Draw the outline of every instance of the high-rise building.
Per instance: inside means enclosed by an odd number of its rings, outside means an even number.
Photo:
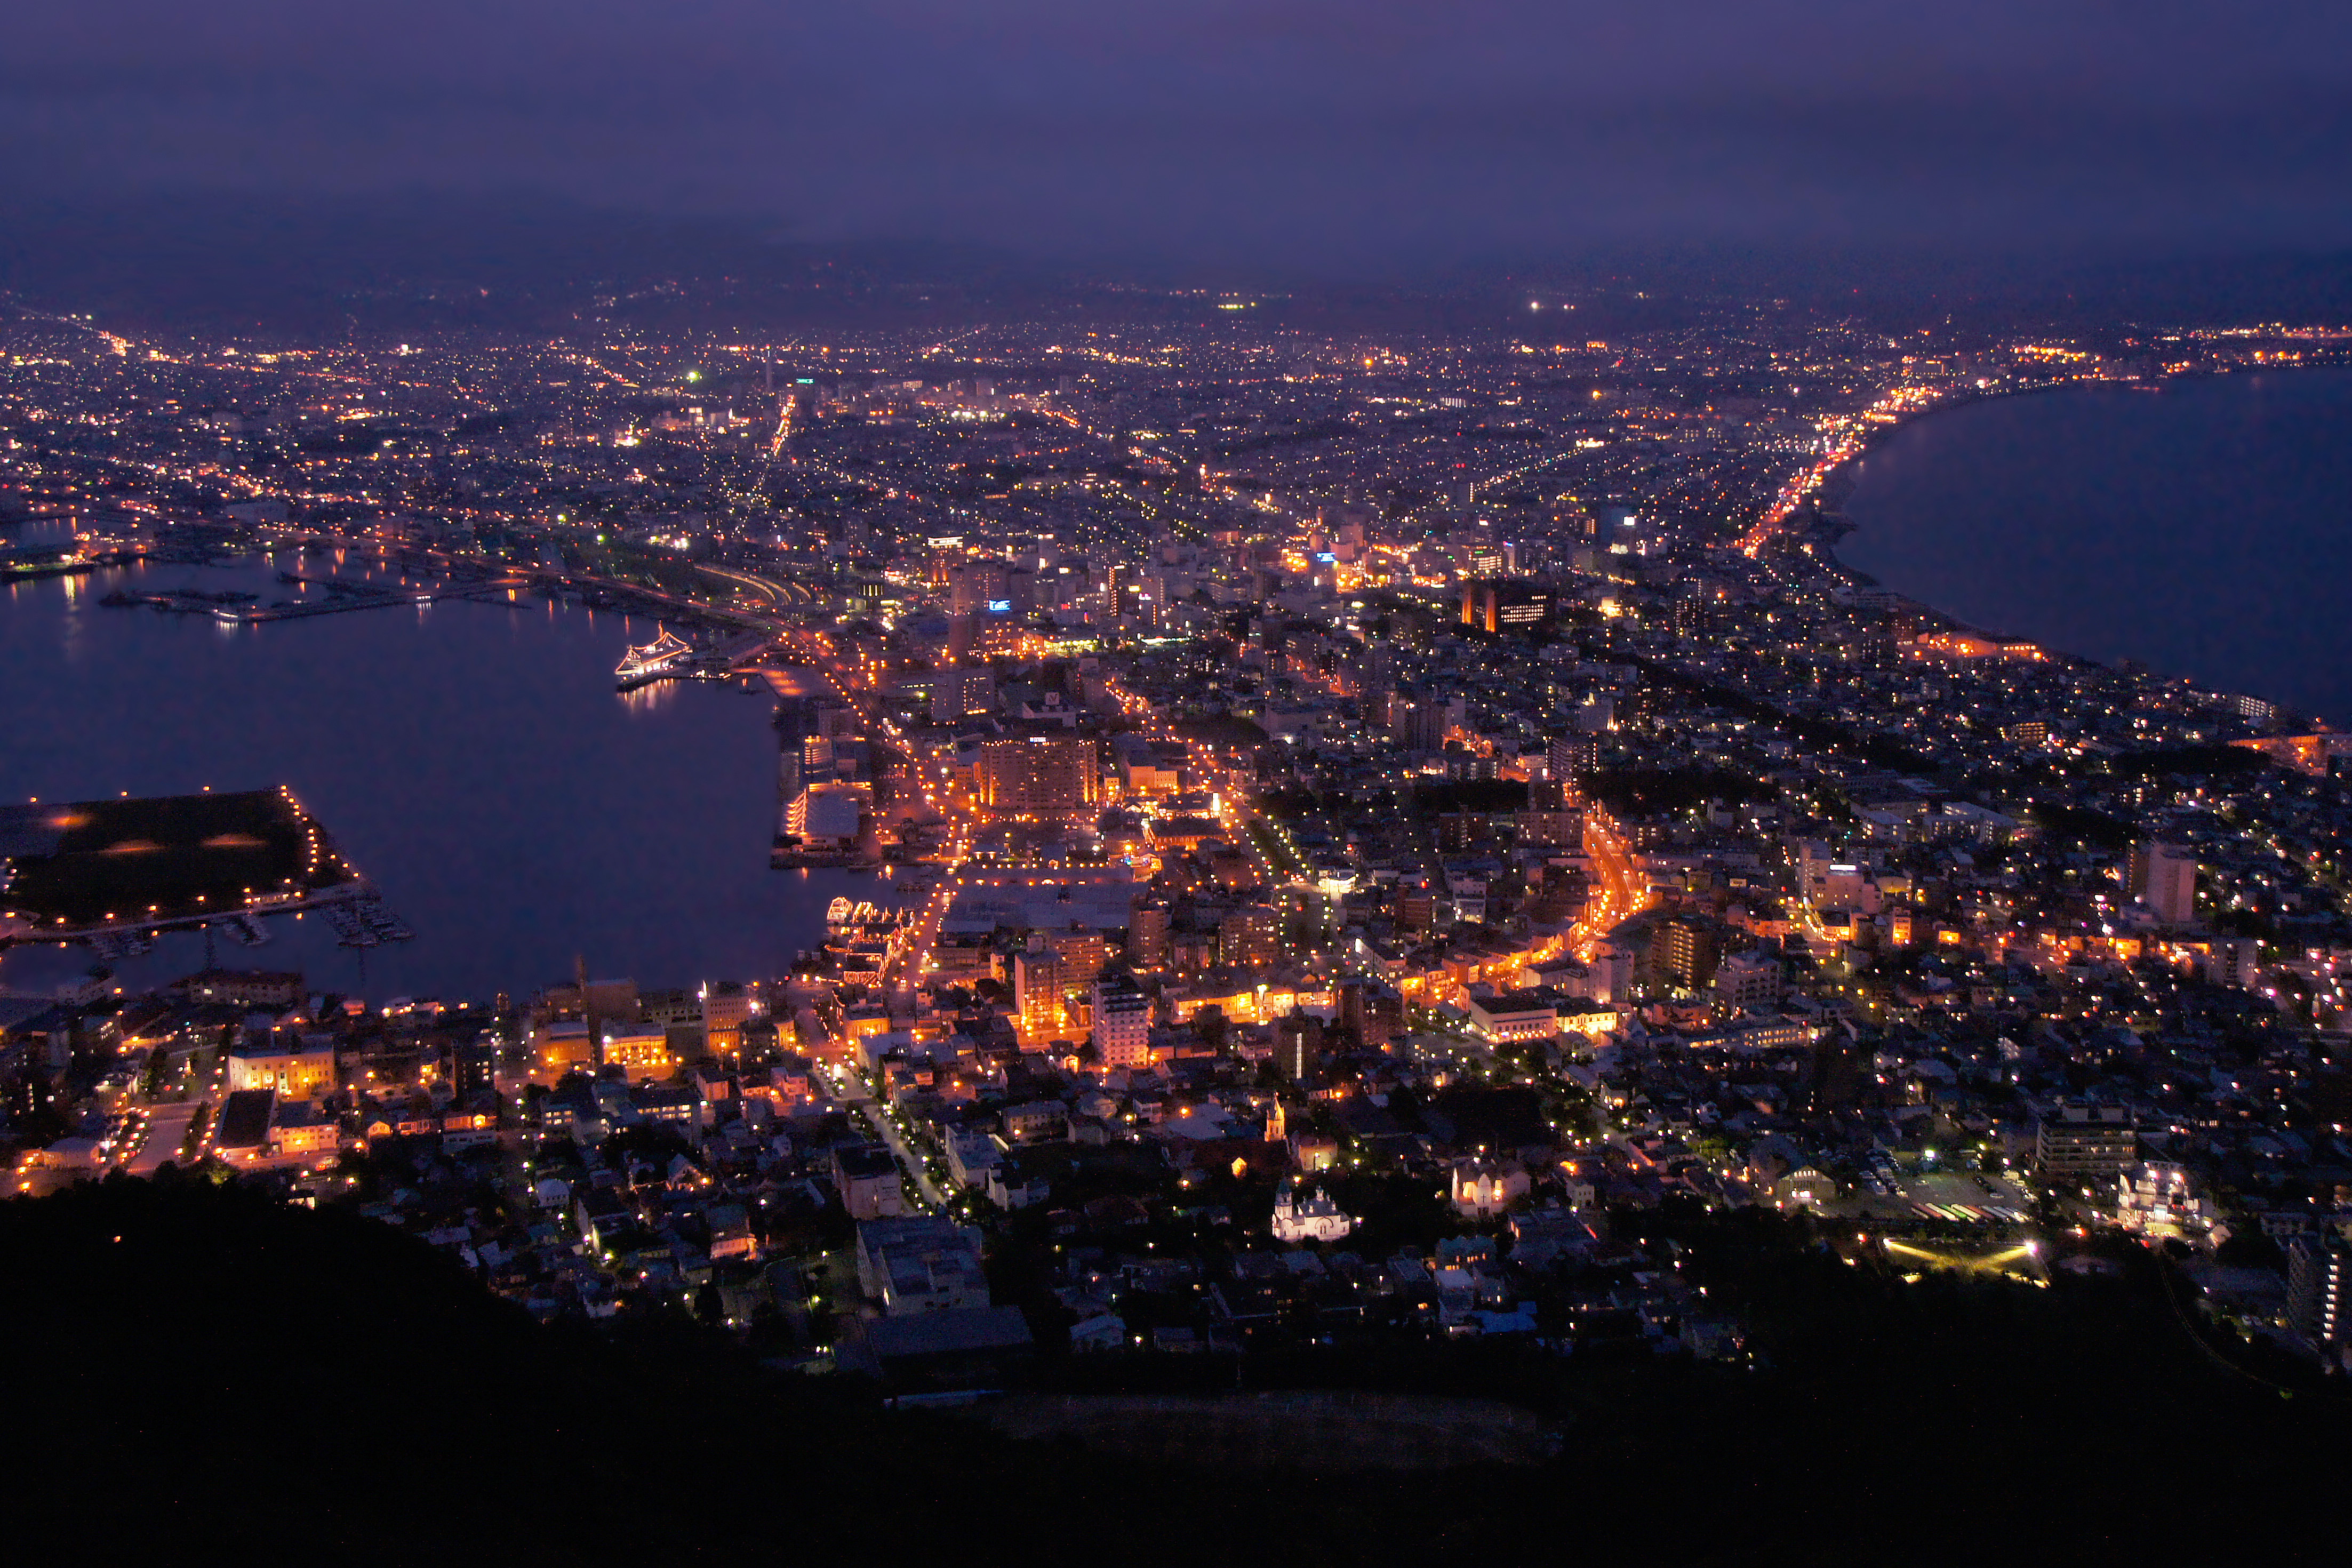
[[[1654,932],[1650,954],[1653,974],[1691,990],[1704,989],[1713,982],[1717,966],[1719,947],[1717,931],[1711,923],[1693,917],[1678,916],[1664,921]]]
[[[1520,814],[1518,825],[1522,843],[1581,850],[1583,843],[1583,818],[1580,792],[1572,779],[1545,778],[1531,783],[1528,810]]]
[[[1108,942],[1097,929],[1076,928],[1066,931],[1031,932],[1026,948],[1013,955],[1012,978],[1015,1010],[1024,1040],[1076,1039],[1085,1034],[1084,1017],[1090,1006],[1092,989],[1108,960]]]
[[[2210,945],[2210,952],[2200,966],[2203,976],[2210,984],[2243,988],[2251,987],[2259,976],[2260,943],[2255,938],[2224,937],[2213,941]]]
[[[1150,1003],[1129,975],[1116,972],[1098,976],[1093,990],[1092,1037],[1103,1067],[1110,1068],[1147,1066],[1150,1058]]]
[[[1547,775],[1553,780],[1574,780],[1579,774],[1594,771],[1599,765],[1599,736],[1593,732],[1580,731],[1553,739],[1549,743],[1547,753]]]
[[[1323,1047],[1323,1027],[1320,1018],[1297,1006],[1276,1022],[1276,1060],[1281,1071],[1294,1081],[1305,1079],[1318,1066]]]
[[[1551,596],[1548,590],[1526,582],[1475,580],[1465,584],[1461,602],[1461,623],[1490,633],[1539,626],[1550,615]]]
[[[1166,967],[1169,962],[1171,910],[1164,901],[1138,902],[1131,910],[1125,950],[1127,961],[1141,969],[1154,971]]]
[[[939,673],[932,710],[935,720],[950,721],[971,714],[986,712],[994,700],[994,677],[987,667],[955,667]]]
[[[1360,1038],[1370,1010],[1370,978],[1360,975],[1347,975],[1336,983],[1337,1021],[1342,1027],[1354,1031]]]
[[[1220,961],[1227,967],[1248,969],[1274,968],[1280,957],[1281,920],[1277,911],[1264,905],[1250,905],[1227,913],[1219,921]]]
[[[751,989],[738,981],[706,982],[699,989],[703,1047],[706,1056],[724,1061],[741,1056],[744,1026],[762,1009]]]
[[[2109,1182],[2137,1158],[2137,1128],[2129,1111],[2121,1107],[2064,1101],[2036,1123],[2036,1170],[2044,1179],[2091,1178]]]
[[[1528,802],[1529,809],[1536,811],[1580,811],[1583,804],[1581,790],[1574,777],[1549,776],[1530,782]]]
[[[2352,1337],[2347,1327],[2352,1327],[2352,1248],[2339,1233],[2328,1231],[2294,1237],[2288,1245],[2287,1303],[2289,1319],[2297,1331],[2316,1347],[2337,1346]]]
[[[1380,1048],[1402,1033],[1402,1005],[1401,996],[1383,982],[1367,976],[1350,976],[1341,979],[1338,986],[1339,1023],[1355,1033],[1364,1046]]]
[[[1042,945],[1053,952],[1063,964],[1066,984],[1074,991],[1090,987],[1110,960],[1110,945],[1104,932],[1097,928],[1075,925],[1068,930],[1049,931],[1033,937],[1031,946]]]
[[[2135,844],[2128,858],[2126,871],[2126,895],[2146,907],[2164,924],[2177,926],[2191,925],[2195,918],[2196,861],[2184,848],[2150,840]]]
[[[1588,966],[1591,999],[1603,1003],[1613,1003],[1624,1000],[1631,990],[1633,968],[1633,955],[1624,947],[1610,942],[1602,942],[1596,947]]]
[[[1408,702],[1392,702],[1391,706],[1392,739],[1406,752],[1431,752],[1444,750],[1449,713],[1447,707],[1423,693]]]
[[[1065,1026],[1065,969],[1057,953],[1041,946],[1013,953],[1012,973],[1014,1009],[1024,1043],[1058,1037]]]
[[[454,1042],[450,1048],[452,1081],[461,1102],[469,1102],[478,1095],[495,1090],[499,1040],[495,1034],[486,1030],[478,1032],[470,1041]]]
[[[1009,607],[1009,581],[1006,568],[1002,563],[977,561],[967,563],[950,574],[950,615],[964,616]]]
[[[1717,965],[1712,984],[1723,1005],[1738,1010],[1764,1011],[1780,1003],[1783,981],[1781,963],[1770,955],[1752,952],[1733,955]]]
[[[982,744],[979,768],[980,805],[992,816],[1002,818],[1060,818],[1091,813],[1101,802],[1101,778],[1094,737],[1064,733],[994,737]]]

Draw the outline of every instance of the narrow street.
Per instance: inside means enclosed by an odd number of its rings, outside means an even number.
[[[945,1205],[947,1194],[930,1176],[920,1156],[907,1144],[878,1103],[870,1098],[860,1103],[860,1109],[918,1187],[927,1204],[935,1208]]]

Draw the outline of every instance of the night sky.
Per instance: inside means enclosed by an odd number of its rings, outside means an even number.
[[[533,192],[619,209],[757,219],[806,241],[938,238],[1051,254],[1347,263],[1369,254],[1437,261],[1587,243],[1891,244],[1965,251],[2084,245],[2118,252],[2341,244],[2352,232],[2352,8],[2336,0],[1984,0],[1933,6],[1866,0],[1460,0],[901,1],[452,0],[363,5],[301,0],[80,0],[13,13],[0,69],[0,160],[19,189],[93,194],[220,189],[325,195]]]

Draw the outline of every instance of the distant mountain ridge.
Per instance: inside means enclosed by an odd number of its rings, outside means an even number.
[[[1505,256],[1425,273],[1369,258],[1350,276],[1184,266],[1175,261],[1053,259],[931,241],[803,242],[774,223],[604,210],[539,194],[313,198],[191,191],[100,197],[0,192],[0,290],[38,309],[88,313],[119,326],[205,335],[337,336],[454,330],[551,331],[596,319],[660,328],[785,330],[826,325],[882,326],[1017,319],[1205,320],[1219,294],[1255,298],[1249,322],[1339,331],[1376,326],[1441,331],[1517,330],[1529,293],[1580,289],[1580,331],[1626,331],[1681,323],[1707,303],[1775,301],[1896,321],[1949,315],[1985,323],[2352,321],[2352,252],[2210,254],[2168,258],[1658,247]]]

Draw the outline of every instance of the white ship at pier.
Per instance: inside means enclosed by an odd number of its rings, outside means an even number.
[[[616,668],[617,687],[624,689],[691,670],[700,656],[691,645],[664,628],[655,642],[629,649]]]
[[[864,936],[876,936],[912,924],[915,912],[913,908],[878,905],[844,896],[834,899],[826,910],[825,921],[828,935],[837,940]]]

